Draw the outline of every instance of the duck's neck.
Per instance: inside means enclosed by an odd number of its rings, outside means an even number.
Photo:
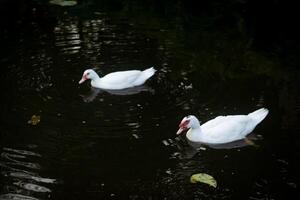
[[[200,124],[197,126],[195,126],[191,127],[187,133],[187,135],[186,135],[189,140],[196,142],[201,142],[203,133],[201,128]]]
[[[96,72],[94,73],[93,74],[93,80],[97,80],[101,78],[99,76]]]
[[[92,85],[101,79],[97,73],[94,73],[93,76],[92,80],[91,78],[91,83]]]

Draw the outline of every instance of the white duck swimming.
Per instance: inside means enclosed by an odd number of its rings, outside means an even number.
[[[94,70],[90,69],[85,70],[81,79],[78,84],[80,84],[87,80],[87,79],[91,79],[91,83],[92,87],[108,90],[119,90],[137,86],[139,86],[145,83],[147,79],[148,79],[152,76],[153,76],[156,71],[153,67],[152,67],[143,71],[137,70],[132,70],[115,72],[108,74],[101,78],[98,75]]]
[[[187,139],[193,142],[198,142],[210,144],[219,144],[232,142],[237,140],[244,139],[248,134],[252,132],[257,125],[266,117],[269,111],[265,108],[261,108],[247,115],[237,115],[219,116],[207,122],[200,126],[200,122],[195,116],[191,115],[183,118],[179,126],[179,131],[178,129],[177,134],[179,134],[185,130],[189,129],[186,135]]]

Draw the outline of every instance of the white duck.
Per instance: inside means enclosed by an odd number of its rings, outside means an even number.
[[[94,70],[90,69],[85,70],[81,79],[78,84],[80,84],[87,80],[87,79],[91,79],[91,83],[92,87],[108,90],[119,90],[137,86],[144,84],[146,80],[153,76],[156,71],[153,67],[152,67],[143,71],[137,70],[132,70],[115,72],[108,74],[101,78],[99,76]]]
[[[186,135],[187,139],[193,142],[198,142],[210,144],[220,144],[232,142],[237,140],[244,139],[248,134],[252,132],[257,125],[266,117],[269,111],[265,108],[261,108],[247,115],[237,115],[219,116],[207,122],[200,126],[200,122],[195,116],[191,115],[183,118],[179,126],[179,131],[178,129],[177,134],[179,134],[185,130],[189,129]]]

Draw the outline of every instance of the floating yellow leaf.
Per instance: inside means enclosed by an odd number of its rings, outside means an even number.
[[[192,183],[196,183],[199,182],[207,184],[215,188],[217,187],[217,181],[212,176],[205,173],[199,173],[197,174],[193,174],[190,179],[191,184]]]
[[[36,115],[33,115],[29,121],[28,120],[28,124],[35,125],[37,125],[40,121],[40,116]]]

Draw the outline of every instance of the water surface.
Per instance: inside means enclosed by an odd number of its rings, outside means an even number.
[[[164,14],[154,5],[152,11],[138,4],[125,3],[120,7],[103,7],[92,1],[84,1],[75,7],[65,8],[51,5],[46,2],[33,1],[29,4],[21,3],[15,7],[4,5],[11,9],[17,9],[19,13],[3,24],[1,35],[1,65],[4,70],[1,74],[1,88],[3,95],[1,99],[1,118],[0,199],[180,199],[286,199],[286,195],[297,194],[298,185],[299,135],[299,72],[295,67],[295,62],[289,62],[281,55],[262,47],[272,44],[263,43],[247,32],[247,26],[241,22],[236,24],[229,20],[221,26],[218,17],[207,15],[193,18],[180,9],[175,12],[173,6],[166,6]],[[256,146],[237,143],[231,146],[194,148],[187,143],[184,137],[175,136],[179,122],[185,115],[194,114],[203,122],[220,115],[233,114],[245,114],[266,106],[270,111],[269,115],[252,133]],[[89,84],[77,85],[85,68],[93,68],[101,75],[116,71],[131,69],[145,69],[153,65],[158,71],[144,86],[123,91],[103,91],[91,88]],[[211,174],[219,182],[216,189],[201,184],[195,185],[189,182],[190,175],[201,172]],[[27,124],[33,114],[42,118],[37,125]]]

